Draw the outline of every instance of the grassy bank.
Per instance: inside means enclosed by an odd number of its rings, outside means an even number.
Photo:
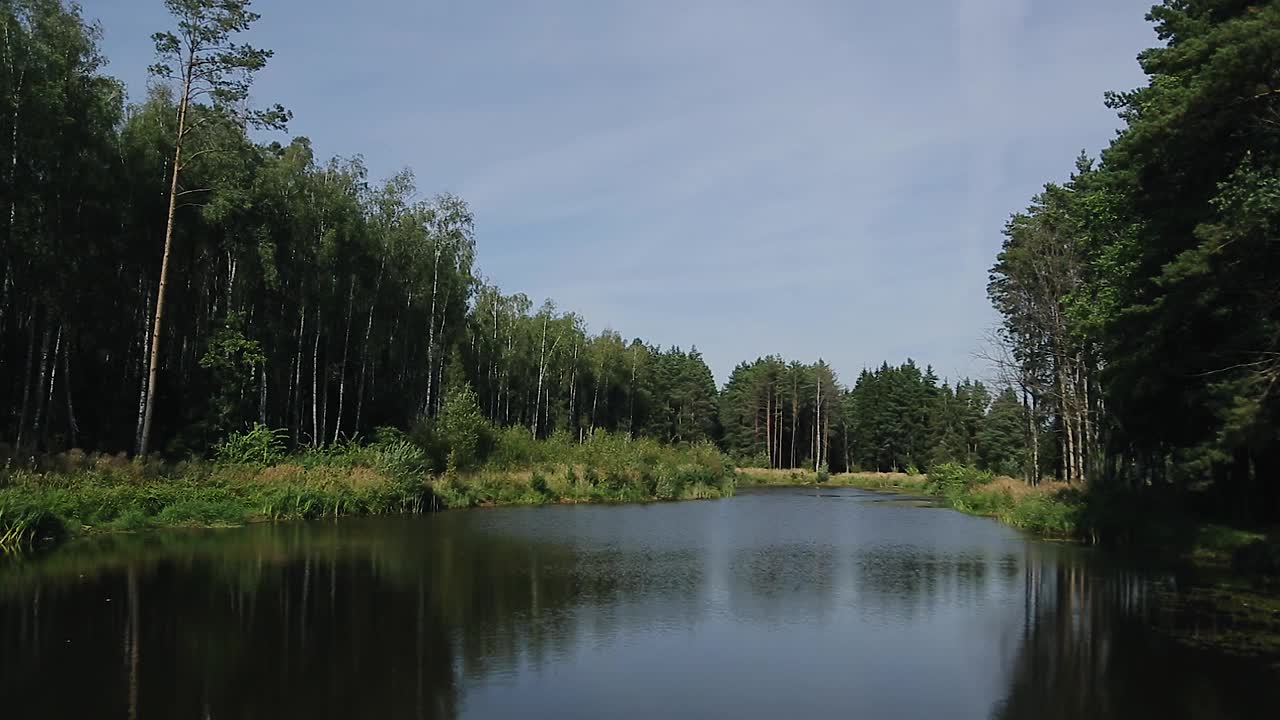
[[[71,535],[175,526],[232,526],[254,521],[418,512],[457,507],[568,502],[630,502],[720,497],[733,494],[734,470],[712,446],[673,447],[602,433],[582,444],[561,438],[536,442],[521,430],[500,435],[486,463],[475,467],[432,472],[428,454],[410,442],[394,436],[369,444],[352,443],[285,456],[271,434],[246,435],[221,448],[215,460],[170,463],[73,452],[43,459],[37,467],[0,474],[0,549],[12,550]]]
[[[1004,523],[1044,537],[1141,549],[1173,559],[1189,560],[1202,567],[1215,567],[1253,576],[1280,576],[1280,544],[1273,539],[1277,534],[1206,522],[1185,510],[1186,503],[1160,502],[1113,493],[1091,492],[1086,488],[1047,480],[1034,487],[1016,479],[997,476],[956,465],[942,465],[927,475],[899,473],[844,473],[827,476],[811,471],[752,469],[738,470],[740,486],[834,485],[931,497],[954,509],[971,514],[992,517]]]
[[[823,483],[840,486],[934,497],[957,510],[974,515],[986,515],[1018,528],[1050,538],[1077,538],[1082,532],[1082,504],[1063,483],[1043,483],[1035,488],[1011,478],[998,478],[991,474],[957,465],[940,465],[927,475],[899,473],[842,473],[827,475],[809,470],[771,470],[747,469],[739,471],[740,482],[746,486],[806,486]]]
[[[741,485],[793,485],[826,484],[933,497],[962,512],[993,517],[1012,526],[1047,537],[1074,538],[1080,536],[1081,505],[1065,485],[1046,482],[1035,488],[1010,478],[998,478],[990,474],[955,465],[938,466],[928,475],[900,473],[844,473],[828,475],[811,471],[749,469],[739,470]]]
[[[505,504],[540,504],[552,502],[640,502],[660,500],[707,499],[733,495],[736,480],[732,464],[711,444],[668,446],[649,439],[631,439],[622,435],[599,433],[580,444],[564,435],[536,441],[520,430],[511,429],[500,434],[486,462],[474,470],[447,469],[429,482],[436,500],[447,507]]]

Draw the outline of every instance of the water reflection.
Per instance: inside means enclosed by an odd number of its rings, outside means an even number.
[[[587,717],[838,715],[1033,718],[1250,717],[1253,703],[1277,701],[1276,674],[1261,664],[1185,649],[1149,627],[1157,620],[1152,577],[1102,566],[1089,553],[1031,542],[993,523],[930,508],[852,502],[857,492],[828,498],[779,491],[715,502],[643,507],[522,509],[447,513],[437,517],[257,526],[232,531],[164,533],[103,539],[0,567],[0,704],[8,716],[163,718],[444,718],[520,714]]]
[[[1271,717],[1280,699],[1280,676],[1269,658],[1236,656],[1219,650],[1195,649],[1173,641],[1185,630],[1170,616],[1170,598],[1162,597],[1173,578],[1158,578],[1121,568],[1102,569],[1076,556],[1053,563],[1028,562],[1025,568],[1025,614],[1018,655],[1010,670],[1010,690],[997,709],[999,718],[1080,718],[1084,717],[1233,718]]]

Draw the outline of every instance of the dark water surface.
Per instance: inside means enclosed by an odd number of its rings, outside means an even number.
[[[220,531],[173,531],[79,542],[40,557],[0,565],[0,717],[17,718],[729,718],[1176,718],[1279,717],[1280,673],[1265,664],[1175,642],[1160,628],[1170,622],[1152,600],[1166,578],[1103,565],[1104,557],[1078,548],[1036,542],[992,521],[852,490],[748,490],[729,500],[648,505],[492,509],[448,512],[435,516],[266,525]]]

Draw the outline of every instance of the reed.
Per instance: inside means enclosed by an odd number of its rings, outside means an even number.
[[[433,476],[426,452],[397,434],[371,444],[346,443],[284,455],[275,434],[257,427],[243,437],[219,447],[214,460],[171,463],[136,461],[119,456],[70,453],[44,459],[40,469],[12,471],[0,478],[0,547],[9,552],[68,535],[179,526],[233,526],[248,522],[424,512],[449,508],[493,505],[705,499],[732,495],[735,485],[734,467],[710,444],[671,446],[601,432],[581,443],[560,436],[536,442],[522,432],[501,434],[488,464],[463,472],[452,466]]]

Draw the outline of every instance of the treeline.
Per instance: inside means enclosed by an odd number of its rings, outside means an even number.
[[[1280,518],[1280,2],[1253,0],[1167,0],[1148,14],[1163,44],[1138,56],[1150,82],[1136,90],[1108,94],[1107,105],[1117,110],[1126,125],[1095,163],[1082,155],[1068,181],[1049,185],[1006,226],[1004,247],[991,274],[990,297],[1004,317],[1002,365],[1009,381],[1027,396],[1032,458],[1055,457],[1025,466],[1030,480],[1044,467],[1056,467],[1062,476],[1118,491],[1186,498],[1201,512],[1244,521],[1273,522]]]
[[[255,20],[245,2],[171,1],[174,33],[158,35],[158,82],[143,102],[128,106],[120,83],[102,74],[97,31],[76,6],[57,0],[8,0],[0,5],[0,137],[8,144],[0,173],[0,238],[0,403],[6,439],[24,453],[79,447],[162,451],[168,454],[201,453],[228,433],[254,422],[287,429],[294,446],[321,445],[367,433],[379,425],[410,427],[435,418],[450,383],[470,384],[486,417],[497,424],[524,426],[540,437],[561,429],[577,436],[601,428],[681,442],[713,438],[716,391],[712,375],[696,350],[665,349],[609,331],[589,335],[582,317],[496,289],[475,273],[474,218],[463,199],[445,195],[422,201],[409,171],[375,184],[358,158],[317,159],[307,139],[253,143],[247,130],[257,125],[281,126],[287,113],[245,111],[248,80],[270,54],[235,43],[235,35]],[[148,404],[153,405],[154,430],[147,432]]]
[[[0,70],[0,137],[10,142],[0,181],[5,210],[0,329],[5,435],[21,454],[71,448],[200,455],[231,433],[255,424],[285,429],[292,447],[324,446],[387,426],[411,429],[426,446],[449,431],[434,424],[452,387],[493,426],[526,428],[534,438],[560,433],[577,440],[601,430],[677,443],[717,440],[742,461],[778,467],[921,469],[937,459],[967,458],[997,466],[1008,458],[980,455],[976,429],[990,404],[985,389],[965,383],[954,391],[908,366],[868,373],[849,391],[824,362],[808,367],[771,358],[738,369],[722,394],[697,349],[665,348],[611,331],[590,333],[583,317],[493,286],[475,268],[475,220],[464,200],[447,195],[421,200],[410,171],[373,183],[359,158],[317,159],[308,141],[253,142],[251,127],[281,128],[289,116],[283,109],[253,110],[246,104],[249,82],[271,55],[234,40],[255,18],[244,2],[170,1],[176,28],[157,36],[156,82],[143,102],[129,106],[120,83],[102,74],[97,31],[74,5],[56,0],[5,1]],[[962,429],[949,419],[958,397],[969,413]]]
[[[130,105],[120,83],[102,74],[97,29],[64,0],[2,0],[0,8],[0,414],[4,440],[22,456],[68,448],[202,454],[230,432],[256,424],[285,429],[292,447],[321,446],[393,425],[430,436],[450,389],[459,389],[487,423],[580,440],[599,430],[678,443],[713,440],[740,462],[779,468],[906,470],[955,461],[1038,482],[1044,475],[1142,494],[1204,492],[1203,509],[1261,521],[1280,519],[1280,69],[1280,1],[1169,0],[1150,12],[1163,45],[1140,54],[1149,84],[1107,97],[1127,125],[1096,162],[1082,156],[1067,182],[1049,185],[1006,226],[1004,246],[991,272],[989,295],[1002,316],[996,384],[942,380],[911,362],[868,370],[845,386],[830,366],[767,357],[737,366],[721,391],[699,353],[589,329],[583,317],[492,286],[475,268],[476,222],[464,200],[447,195],[422,200],[409,171],[375,183],[358,158],[317,159],[308,141],[254,142],[252,128],[283,128],[289,113],[248,103],[250,82],[271,56],[236,39],[256,18],[244,0],[167,0],[174,27],[157,35],[156,81],[146,99]]]
[[[771,356],[736,366],[721,395],[719,410],[723,448],[740,462],[761,467],[884,471],[922,471],[941,463],[958,462],[1005,474],[1017,474],[1026,460],[1024,415],[1020,401],[1010,388],[993,393],[981,382],[964,379],[954,385],[939,380],[930,367],[921,370],[911,359],[896,367],[885,364],[873,371],[864,369],[850,389],[840,383],[834,371],[823,361],[808,365]]]

